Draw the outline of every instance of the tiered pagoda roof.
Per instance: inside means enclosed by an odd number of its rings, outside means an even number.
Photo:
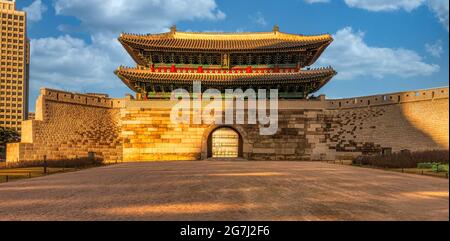
[[[164,85],[185,86],[190,84],[194,81],[201,81],[202,85],[206,87],[216,88],[231,87],[258,87],[270,85],[273,86],[281,85],[284,87],[287,85],[296,85],[314,82],[317,83],[312,91],[317,90],[327,83],[336,73],[331,67],[309,70],[301,70],[297,72],[281,73],[233,73],[227,74],[205,73],[182,73],[160,72],[154,72],[133,68],[119,67],[116,73],[123,81],[127,83],[130,88],[137,92],[141,92],[140,83],[151,83],[157,85]]]
[[[120,67],[115,73],[131,89],[148,97],[149,93],[164,92],[182,86],[192,85],[192,81],[201,81],[203,86],[211,88],[242,88],[246,87],[263,88],[282,88],[286,91],[297,93],[298,98],[304,98],[310,93],[315,92],[330,80],[336,73],[331,67],[312,70],[302,68],[312,65],[334,39],[328,34],[310,36],[282,33],[276,26],[272,32],[246,33],[209,33],[179,32],[173,27],[169,33],[143,35],[129,34],[121,34],[119,40],[137,64],[136,68]],[[156,94],[151,96],[161,96]]]

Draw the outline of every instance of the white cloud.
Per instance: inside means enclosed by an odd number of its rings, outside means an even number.
[[[267,24],[267,22],[264,17],[262,13],[258,11],[255,15],[250,16],[250,18],[252,22],[261,26],[266,26]]]
[[[442,24],[446,27],[447,31],[449,31],[449,1],[447,0],[428,0],[428,5],[430,9],[434,12],[436,16]]]
[[[24,11],[27,12],[27,16],[28,20],[36,22],[41,20],[42,19],[42,15],[47,11],[47,6],[44,4],[43,4],[41,0],[35,0],[32,4],[28,6],[23,8]]]
[[[90,86],[94,86],[105,88],[112,87],[111,81],[107,81],[112,77],[113,65],[113,61],[108,51],[104,51],[97,47],[86,44],[84,40],[65,35],[56,38],[52,37],[47,38],[35,39],[31,40],[31,55],[32,83],[61,89],[67,89],[81,91]],[[33,89],[37,89],[42,86],[32,86]]]
[[[402,9],[407,11],[411,11],[422,5],[425,1],[426,0],[398,0],[394,1],[390,0],[345,0],[345,3],[350,7],[365,9],[371,11],[392,11]]]
[[[429,44],[428,42],[425,46],[426,51],[432,56],[438,58],[440,58],[444,51],[443,47],[443,43],[442,40],[437,40],[436,42]]]
[[[399,0],[395,1],[389,0],[345,0],[345,2],[348,6],[358,8],[365,9],[371,11],[391,11],[398,10],[402,9],[409,12],[423,5],[427,5],[431,11],[435,14],[438,19],[444,26],[448,32],[449,28],[449,0]]]
[[[380,12],[383,11],[389,11],[404,10],[410,12],[423,5],[427,5],[430,10],[434,13],[439,21],[443,24],[447,31],[449,31],[449,1],[447,0],[387,0],[343,0],[349,7],[364,9],[370,11]],[[303,0],[307,3],[313,4],[314,3],[324,3],[331,2],[328,0]]]
[[[342,79],[346,80],[364,77],[381,78],[388,76],[396,76],[404,78],[419,76],[428,76],[439,71],[440,67],[434,64],[425,63],[422,58],[415,52],[411,50],[400,48],[396,49],[368,46],[364,41],[364,33],[354,31],[349,26],[338,31],[334,36],[335,40],[329,48],[325,52],[318,62],[319,65],[332,65],[339,73],[336,79]]]
[[[99,32],[97,31],[116,33],[123,31],[141,33],[158,32],[179,21],[200,19],[213,20],[223,20],[226,16],[217,6],[215,0],[156,0],[134,1],[130,4],[130,0],[55,0],[55,10],[58,15],[74,16],[81,21],[81,27],[92,32]]]

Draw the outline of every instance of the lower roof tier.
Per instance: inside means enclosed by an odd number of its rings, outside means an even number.
[[[277,89],[281,92],[288,92],[301,93],[302,98],[317,91],[322,87],[336,75],[336,71],[330,67],[310,70],[300,70],[295,72],[285,73],[230,73],[226,74],[220,73],[184,73],[156,72],[146,69],[120,67],[114,72],[128,87],[137,93],[143,94],[147,96],[147,93],[170,92],[175,89],[180,88],[184,88],[191,92],[194,81],[200,81],[202,85],[202,89],[213,88],[221,90],[241,88],[245,90],[249,88],[260,89]]]

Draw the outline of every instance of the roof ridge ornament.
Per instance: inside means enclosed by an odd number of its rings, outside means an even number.
[[[172,25],[170,28],[170,32],[173,34],[175,34],[177,30],[177,29],[176,25]]]
[[[280,29],[278,24],[275,24],[273,28],[273,31],[276,32],[280,32]]]

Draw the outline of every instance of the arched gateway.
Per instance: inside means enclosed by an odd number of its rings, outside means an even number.
[[[230,127],[219,127],[215,129],[209,134],[208,138],[207,157],[210,158],[234,158],[243,157],[243,139],[239,132],[234,129]]]

